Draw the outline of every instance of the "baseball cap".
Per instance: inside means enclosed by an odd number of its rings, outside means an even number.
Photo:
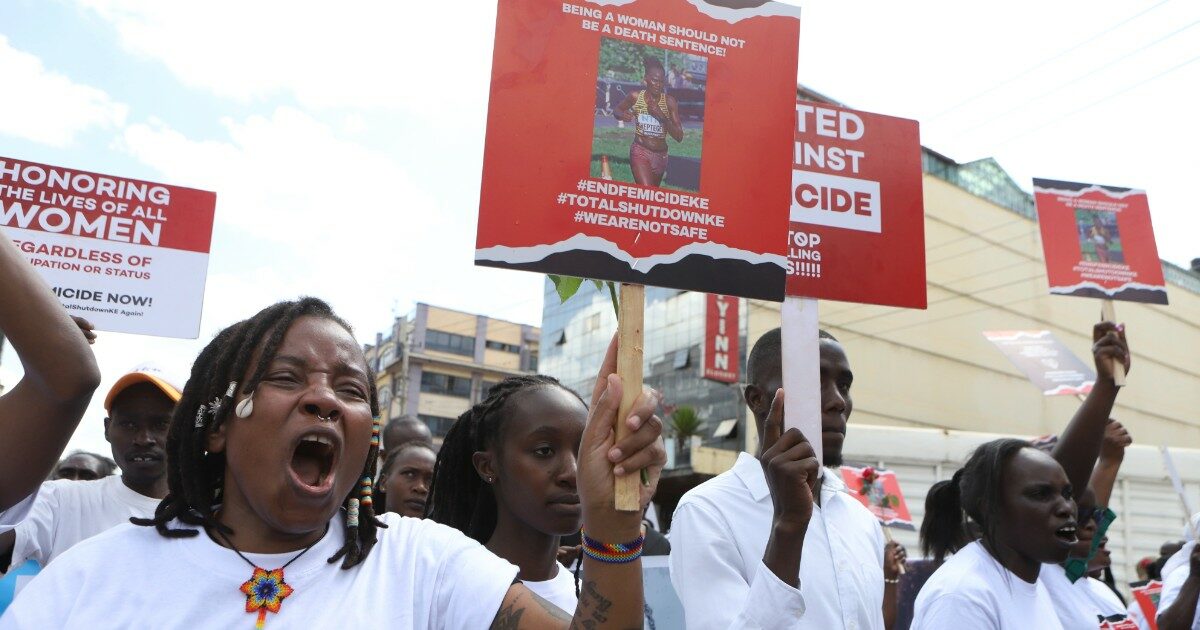
[[[105,411],[111,413],[111,405],[116,396],[126,389],[134,385],[145,382],[152,383],[174,402],[178,403],[181,397],[182,388],[177,385],[178,381],[159,366],[153,363],[143,363],[119,378],[109,391],[104,400]]]

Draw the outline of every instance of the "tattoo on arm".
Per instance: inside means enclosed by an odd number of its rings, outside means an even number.
[[[517,630],[520,626],[520,621],[524,612],[524,608],[518,608],[515,602],[501,608],[490,626],[491,630]]]
[[[522,617],[529,605],[524,596],[527,594],[549,615],[554,619],[565,624],[571,621],[571,616],[552,603],[532,591],[526,590],[515,597],[512,602],[502,607],[492,622],[491,630],[518,630],[521,626]]]
[[[608,613],[612,606],[612,601],[604,596],[599,590],[594,581],[585,581],[581,589],[576,617],[571,624],[571,630],[593,630],[608,621]]]

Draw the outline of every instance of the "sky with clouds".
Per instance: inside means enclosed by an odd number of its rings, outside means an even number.
[[[0,155],[218,192],[218,203],[200,339],[172,340],[103,332],[95,348],[104,376],[101,394],[124,370],[149,359],[183,376],[198,350],[218,329],[276,300],[312,293],[329,300],[367,342],[420,301],[537,324],[543,307],[541,275],[473,267],[472,259],[496,6],[495,1],[318,3],[248,0],[186,3],[157,0],[5,0],[0,6]],[[1122,0],[985,3],[938,0],[920,2],[813,0],[803,6],[798,81],[851,107],[919,120],[924,145],[960,162],[993,156],[1027,191],[1034,176],[1148,189],[1161,257],[1184,267],[1200,253],[1195,182],[1200,86],[1200,4],[1186,0]],[[71,446],[104,451],[99,394]],[[20,365],[9,351],[0,365],[0,383],[11,385],[20,375]]]

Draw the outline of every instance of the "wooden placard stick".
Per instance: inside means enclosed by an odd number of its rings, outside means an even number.
[[[1124,366],[1121,362],[1112,360],[1112,368],[1115,387],[1121,387],[1125,386],[1126,382]],[[1102,310],[1101,317],[1102,321],[1111,322],[1116,322],[1113,300],[1105,298],[1102,302]]]
[[[812,448],[818,461],[823,462],[823,449],[821,415],[820,367],[818,300],[809,298],[787,296],[781,308],[782,381],[786,396],[784,411],[784,429],[797,428],[802,432]],[[820,475],[826,474],[823,465],[819,470]]]
[[[889,543],[894,542],[893,537],[890,532],[890,526],[883,524],[881,526],[887,542]],[[899,574],[902,575],[906,574],[906,570],[903,564],[899,568]]]
[[[618,318],[618,339],[617,372],[622,381],[623,393],[615,426],[616,439],[620,440],[629,433],[626,421],[643,387],[644,321],[645,286],[621,283]],[[630,474],[615,478],[615,509],[619,511],[640,511],[640,475],[630,470]]]

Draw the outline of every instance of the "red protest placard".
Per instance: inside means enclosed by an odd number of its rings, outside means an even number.
[[[508,0],[499,3],[476,249],[476,264],[776,300],[783,299],[787,213],[789,131],[792,127],[800,9],[775,2],[741,10],[714,6],[702,0],[635,0],[623,4],[585,0]]]
[[[187,338],[198,336],[205,287],[216,197],[216,193],[0,157],[0,227],[45,279],[68,311],[91,321],[99,330]]]
[[[1157,630],[1156,617],[1163,584],[1160,581],[1152,580],[1144,583],[1132,585],[1132,593],[1140,608],[1151,630]]]
[[[798,100],[795,118],[787,287],[787,295],[925,309],[927,304],[925,270],[921,153],[918,122]]]
[[[883,525],[915,530],[912,519],[894,472],[871,467],[857,468],[850,466],[842,466],[840,470],[848,491],[873,513]]]
[[[1162,304],[1168,304],[1161,262],[1158,256],[1146,193],[1141,190],[1034,178],[1034,190],[1049,284],[1051,293]]]
[[[739,298],[710,294],[706,298],[705,337],[702,378],[728,383],[737,383],[739,376]]]

